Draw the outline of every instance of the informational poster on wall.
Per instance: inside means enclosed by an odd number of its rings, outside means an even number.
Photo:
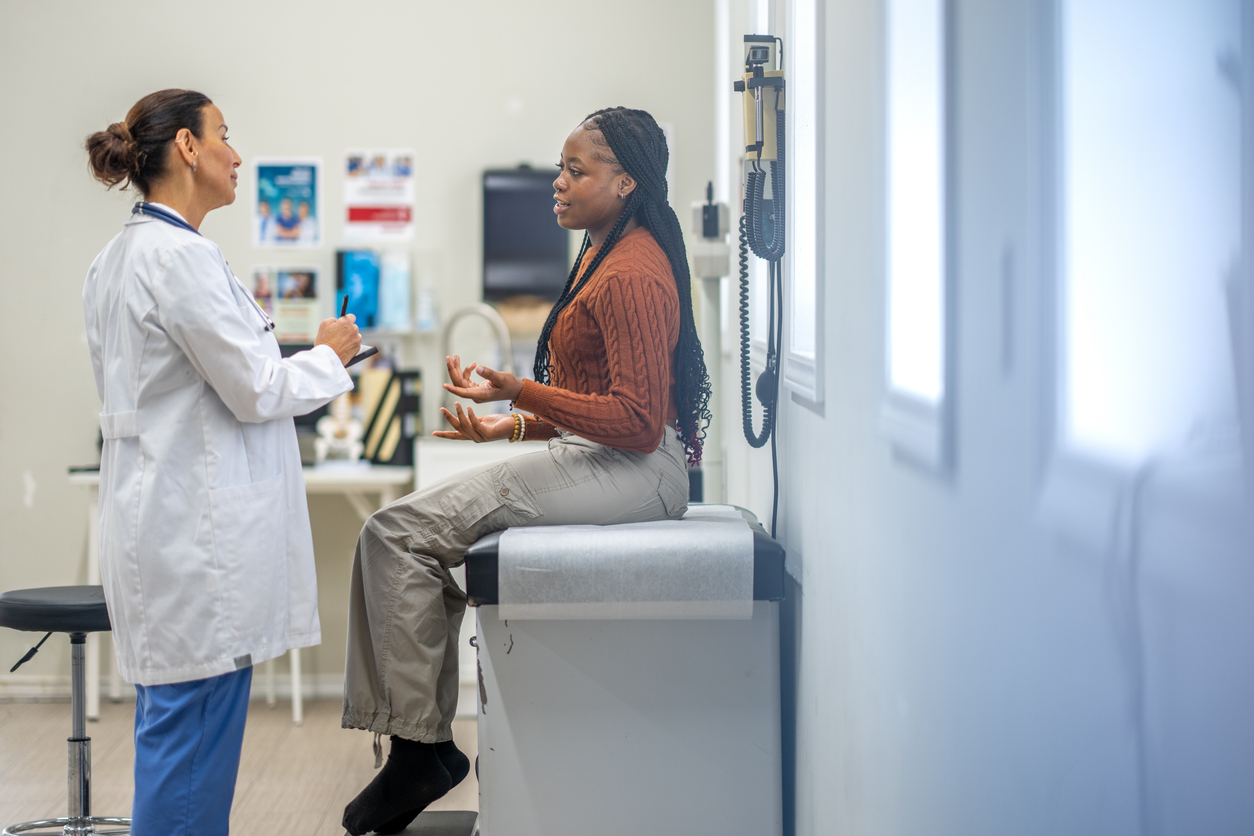
[[[347,296],[347,311],[355,315],[358,327],[362,329],[372,329],[378,326],[380,262],[379,252],[367,249],[337,251],[336,306],[341,306]]]
[[[274,321],[276,339],[283,344],[313,344],[321,318],[317,297],[318,273],[317,267],[287,267],[259,266],[251,270],[253,296]]]
[[[268,158],[254,160],[256,189],[253,204],[253,243],[258,247],[306,248],[319,247],[322,242],[320,223],[320,160],[307,158]]]
[[[414,149],[368,150],[349,150],[346,155],[344,187],[345,220],[344,237],[346,241],[365,242],[407,241],[413,238],[414,184],[413,165],[416,157]]]

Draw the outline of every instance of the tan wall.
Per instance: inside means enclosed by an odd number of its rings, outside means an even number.
[[[341,239],[343,153],[349,147],[417,147],[420,151],[415,262],[438,270],[437,296],[443,315],[480,298],[480,172],[487,167],[554,163],[565,135],[589,110],[619,104],[644,108],[674,126],[673,181],[681,218],[711,176],[712,1],[636,0],[632,3],[487,2],[223,3],[196,6],[137,0],[126,4],[6,3],[0,6],[0,148],[6,197],[0,204],[0,357],[0,564],[0,589],[86,582],[85,493],[66,484],[67,465],[94,462],[98,404],[86,349],[80,299],[83,277],[93,257],[127,218],[132,194],[108,193],[89,177],[81,145],[85,135],[123,117],[132,102],[152,90],[174,86],[203,90],[222,108],[244,163],[238,204],[210,215],[203,227],[240,275],[253,264],[312,263],[320,266],[327,309],[336,245]],[[318,156],[324,159],[324,248],[282,254],[255,250],[250,244],[248,163],[256,156]],[[342,672],[346,578],[359,520],[339,497],[311,499],[325,642],[306,657],[306,671],[323,676]],[[66,642],[52,642],[22,673],[63,676],[69,669]],[[428,382],[437,374],[438,338],[412,338],[407,352],[425,365]],[[33,637],[0,630],[0,664],[15,662]]]

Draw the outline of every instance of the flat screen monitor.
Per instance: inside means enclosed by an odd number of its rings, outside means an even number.
[[[553,212],[553,182],[557,172],[546,169],[517,168],[485,171],[483,179],[483,240],[484,298],[490,301],[527,293],[551,299],[557,298],[566,282],[569,270],[568,231],[560,227]]]

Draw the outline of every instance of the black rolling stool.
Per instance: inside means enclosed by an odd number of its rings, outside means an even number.
[[[0,595],[0,626],[47,634],[12,670],[30,659],[53,631],[70,634],[72,658],[72,735],[68,740],[68,817],[19,823],[5,828],[1,836],[62,833],[66,836],[86,836],[90,834],[129,834],[130,818],[92,816],[90,810],[90,739],[85,732],[85,688],[84,647],[87,632],[109,632],[111,627],[101,586],[66,586],[9,591]],[[95,825],[118,826],[98,831]]]

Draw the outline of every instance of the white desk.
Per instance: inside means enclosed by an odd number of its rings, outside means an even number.
[[[330,466],[304,468],[304,475],[307,494],[342,494],[364,522],[376,508],[388,504],[413,488],[414,470],[410,467],[382,466]],[[101,584],[98,549],[99,472],[70,472],[70,484],[87,488],[89,493],[88,514],[88,585]],[[88,633],[86,648],[86,716],[94,720],[99,718],[100,673],[99,633]],[[298,725],[303,722],[303,699],[299,648],[290,651],[293,721]],[[112,665],[109,687],[110,699],[121,699],[121,681],[116,665]],[[274,671],[272,660],[267,667],[267,700],[272,706],[275,700]],[[378,495],[378,504],[372,506],[366,499],[367,494]]]

